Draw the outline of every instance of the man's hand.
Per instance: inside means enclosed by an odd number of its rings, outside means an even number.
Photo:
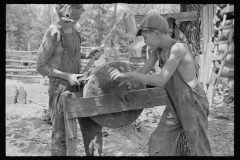
[[[68,74],[67,77],[67,79],[70,85],[72,86],[76,85],[80,85],[80,82],[79,84],[78,78],[83,77],[83,74]]]
[[[130,76],[130,72],[128,73],[122,73],[118,70],[116,69],[112,69],[114,70],[109,70],[108,72],[110,75],[110,79],[112,80],[116,80],[118,78],[125,78],[123,79],[128,78],[132,78]]]
[[[91,57],[95,56],[95,60],[98,60],[99,58],[102,54],[101,49],[99,48],[97,49],[95,49],[90,52],[88,56],[88,58],[93,58]]]

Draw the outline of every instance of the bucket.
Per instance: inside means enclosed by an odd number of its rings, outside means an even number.
[[[137,31],[137,27],[135,19],[133,15],[129,14],[128,14],[123,18],[123,22],[125,29],[126,33],[135,33]]]

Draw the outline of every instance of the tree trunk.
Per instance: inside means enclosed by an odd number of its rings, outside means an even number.
[[[199,53],[200,55],[202,51],[203,53],[203,47],[201,48],[202,45],[200,45],[200,40],[202,36],[201,29],[200,30],[201,21],[200,12],[202,8],[205,5],[201,4],[181,4],[180,7],[180,12],[197,11],[197,20],[193,21],[191,21],[181,22],[179,27],[184,34],[187,38],[189,43],[189,45],[193,53],[195,60],[198,64],[199,66]],[[190,155],[190,152],[187,138],[184,131],[179,137],[175,154],[177,156],[185,156]],[[198,73],[199,71],[199,67],[197,71]]]
[[[200,12],[204,4],[181,4],[180,7],[180,12],[197,11],[197,20],[193,21],[191,21],[181,22],[179,27],[184,34],[185,34],[189,41],[189,44],[193,52],[196,61],[199,65],[199,54],[203,53],[203,48],[199,47],[201,46],[201,41],[200,43],[201,37],[201,32],[200,28],[201,22]]]

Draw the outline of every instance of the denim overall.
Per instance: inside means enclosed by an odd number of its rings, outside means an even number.
[[[66,138],[64,121],[63,108],[62,104],[59,101],[61,93],[65,91],[76,92],[83,93],[83,88],[78,86],[71,86],[67,80],[62,79],[53,77],[49,77],[50,81],[49,88],[49,107],[52,122],[53,126],[52,135],[52,150],[51,152],[52,156],[66,156],[66,142],[65,138]],[[80,46],[80,38],[79,34],[73,27],[73,33],[65,34],[62,28],[60,30],[61,35],[62,43],[64,50],[62,57],[62,61],[58,70],[69,73],[73,73],[77,74],[80,73],[81,63],[80,56],[79,52]],[[79,122],[83,138],[85,150],[87,156],[93,155],[94,150],[98,149],[99,155],[102,150],[102,127],[94,122],[88,117],[84,118],[78,118],[78,122]]]
[[[191,88],[185,81],[182,77],[177,70],[176,70],[165,86],[167,94],[167,105],[164,111],[160,121],[157,127],[150,137],[149,144],[149,156],[188,156],[186,155],[194,156],[212,156],[210,144],[208,136],[208,123],[209,107],[208,100],[204,91],[201,85],[199,83],[195,88]],[[161,68],[163,67],[163,64],[159,63]],[[177,42],[175,42],[171,45],[173,45]],[[168,54],[169,56],[170,50]]]

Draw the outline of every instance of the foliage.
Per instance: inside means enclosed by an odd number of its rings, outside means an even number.
[[[22,50],[38,50],[42,41],[43,36],[47,29],[53,21],[57,20],[56,12],[54,13],[54,4],[8,4],[6,7],[6,37],[7,49]],[[85,11],[78,22],[81,26],[81,33],[85,46],[89,46],[94,47],[99,46],[104,38],[109,32],[117,20],[114,19],[114,9],[113,11],[114,4],[84,4]],[[119,18],[122,13],[125,12],[131,13],[135,15],[139,14],[142,15],[152,13],[160,13],[158,14],[179,12],[179,5],[175,4],[118,4],[117,7],[121,7],[125,9],[125,11],[121,10],[117,11],[116,17]],[[113,40],[115,47],[118,46],[121,48],[127,48],[133,41],[136,35],[130,34],[125,34],[123,23],[120,23],[116,29],[114,33]],[[109,40],[107,46],[110,46],[110,42]]]

